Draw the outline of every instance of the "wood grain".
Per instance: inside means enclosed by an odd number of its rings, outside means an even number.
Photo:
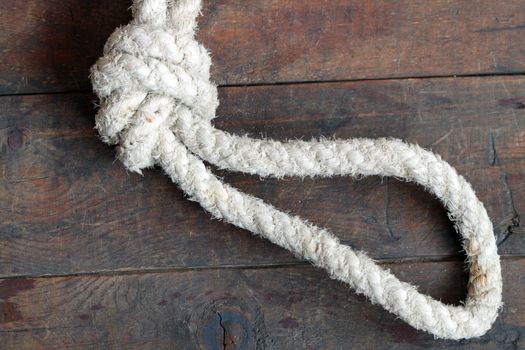
[[[525,230],[522,221],[525,210],[525,9],[523,0],[398,0],[308,0],[205,0],[197,39],[212,51],[212,76],[221,87],[218,127],[239,134],[279,139],[323,137],[398,137],[436,151],[470,181],[491,216],[502,259],[504,307],[492,330],[482,338],[459,342],[439,341],[412,328],[289,253],[245,231],[212,219],[196,204],[191,202],[156,168],[141,176],[127,173],[114,158],[114,150],[102,144],[93,129],[94,103],[87,70],[102,53],[102,46],[116,26],[129,22],[131,0],[6,0],[0,12],[0,96],[0,121],[0,349],[283,349],[525,349],[525,278]],[[336,233],[345,243],[367,252],[403,280],[419,285],[421,291],[448,303],[459,304],[465,295],[466,274],[458,238],[438,201],[418,187],[391,178],[266,179],[216,171],[226,182]]]
[[[209,218],[197,204],[191,202],[158,170],[147,171],[144,177],[126,173],[120,164],[114,161],[114,150],[102,144],[93,130],[93,97],[89,94],[62,94],[54,95],[0,97],[0,167],[0,274],[4,276],[53,275],[110,270],[181,268],[211,266],[254,266],[299,263],[290,254],[249,233]],[[283,139],[299,137],[398,137],[434,150],[459,170],[473,185],[493,220],[502,255],[524,255],[525,240],[520,218],[525,209],[525,188],[522,180],[525,167],[525,87],[525,77],[480,78],[425,79],[221,88],[218,127],[234,132]],[[357,181],[346,178],[263,180],[245,175],[218,172],[226,181],[277,206],[330,229],[351,246],[368,251],[374,258],[386,260],[435,260],[462,257],[457,237],[439,203],[420,188],[391,179],[370,178]]]
[[[70,349],[277,349],[419,349],[423,348],[478,349],[523,349],[525,345],[525,306],[522,292],[525,288],[525,280],[521,277],[525,264],[525,259],[503,259],[504,291],[504,307],[493,329],[485,336],[474,340],[457,342],[434,340],[432,336],[415,330],[379,307],[371,305],[365,298],[356,295],[345,285],[329,279],[324,272],[308,267],[261,269],[228,269],[107,276],[77,276],[49,278],[0,280],[0,341],[3,349]],[[394,273],[403,279],[419,285],[421,290],[448,303],[458,304],[464,297],[465,285],[461,262],[442,262],[438,263],[417,263],[389,265]]]
[[[345,80],[424,76],[441,76],[487,74],[512,74],[525,72],[525,24],[525,7],[521,0],[494,0],[468,1],[435,0],[431,2],[410,0],[395,1],[323,0],[215,0],[204,2],[203,16],[200,20],[199,40],[209,48],[213,56],[213,78],[222,85],[309,81]],[[29,1],[25,0],[7,0],[0,15],[0,94],[89,90],[88,69],[101,54],[103,44],[115,27],[128,22],[130,0],[66,0]]]

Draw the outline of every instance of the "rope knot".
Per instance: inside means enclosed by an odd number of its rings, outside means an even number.
[[[95,91],[100,98],[101,106],[96,118],[96,127],[105,142],[118,145],[118,157],[130,170],[140,172],[144,168],[154,166],[157,158],[156,151],[160,130],[172,128],[180,113],[191,113],[192,118],[210,120],[214,117],[218,102],[216,86],[210,82],[210,73],[211,59],[206,49],[195,40],[194,34],[196,8],[193,0],[180,1],[176,3],[158,0],[144,0],[136,3],[133,9],[134,19],[131,23],[118,29],[111,35],[104,48],[104,54],[91,69],[91,77]]]

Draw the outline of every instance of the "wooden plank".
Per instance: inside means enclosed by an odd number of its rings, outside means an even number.
[[[179,190],[158,170],[147,171],[144,177],[127,173],[114,158],[114,150],[100,143],[93,129],[93,97],[88,94],[0,97],[0,276],[9,276],[76,273],[105,270],[150,269],[171,267],[236,266],[298,263],[289,253],[230,225],[212,220],[194,203],[187,201]],[[231,131],[280,139],[335,135],[341,138],[394,136],[434,149],[471,181],[494,223],[502,255],[524,255],[524,228],[519,226],[519,215],[525,211],[525,188],[522,180],[525,169],[525,108],[525,77],[480,78],[426,79],[220,88],[221,106],[217,126]],[[228,182],[277,206],[330,229],[346,243],[369,252],[375,259],[436,259],[461,254],[456,235],[439,203],[418,187],[391,179],[370,178],[356,181],[347,178],[263,180],[238,174],[218,173]]]
[[[467,0],[403,1],[373,0],[368,1],[352,0],[311,0],[307,1],[287,0],[219,0],[205,2],[198,37],[212,52],[214,62],[213,76],[218,84],[243,84],[306,81],[344,80],[398,77],[525,73],[525,38],[523,34],[525,19],[525,8],[521,0],[483,0],[474,2]],[[102,1],[62,0],[9,0],[0,14],[0,94],[81,90],[89,89],[88,69],[102,52],[102,45],[115,27],[128,22],[130,0]]]
[[[127,11],[131,4],[129,0],[108,1],[98,0],[89,1],[77,0],[62,1],[58,0],[39,1],[9,0],[3,4],[4,9],[0,14],[0,50],[2,57],[0,64],[0,94],[10,94],[89,89],[89,68],[101,54],[104,43],[115,27],[128,21],[131,14]]]
[[[0,341],[3,349],[97,349],[104,348],[135,349],[388,349],[448,348],[453,349],[523,349],[525,345],[525,304],[523,300],[525,259],[503,259],[504,293],[504,307],[492,330],[481,338],[462,342],[436,340],[430,335],[415,330],[377,306],[372,306],[363,296],[357,296],[346,285],[329,279],[324,272],[310,267],[259,269],[227,269],[112,276],[78,276],[47,278],[0,280]],[[419,285],[421,290],[447,303],[458,304],[464,298],[465,286],[462,263],[457,262],[396,264],[389,266],[396,275],[405,280]]]

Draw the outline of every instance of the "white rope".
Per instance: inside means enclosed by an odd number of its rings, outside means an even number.
[[[442,338],[457,339],[481,336],[492,326],[501,305],[502,284],[500,263],[492,227],[486,211],[467,181],[438,156],[417,146],[394,139],[363,139],[277,142],[237,136],[214,128],[211,123],[218,105],[217,88],[210,81],[210,58],[206,49],[195,41],[194,33],[201,0],[134,0],[133,8],[134,19],[131,23],[116,30],[106,44],[103,57],[92,67],[91,76],[94,88],[102,103],[96,119],[96,126],[105,142],[118,145],[118,156],[129,170],[140,172],[144,168],[159,165],[185,193],[216,217],[260,235],[327,270],[331,277],[348,283],[351,287],[413,326]],[[467,298],[463,306],[446,305],[418,292],[416,287],[398,280],[393,274],[377,265],[362,252],[354,251],[329,232],[282,212],[254,197],[243,193],[222,182],[204,165],[203,160],[225,169],[267,176],[320,176],[347,175],[355,177],[374,175],[395,177],[420,184],[442,201],[462,238],[463,247],[467,253],[470,272]]]

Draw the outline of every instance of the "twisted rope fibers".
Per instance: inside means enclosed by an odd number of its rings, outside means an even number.
[[[117,145],[117,156],[129,170],[141,173],[141,169],[159,165],[186,194],[214,216],[259,235],[328,271],[331,277],[349,284],[353,289],[396,315],[415,328],[426,331],[439,338],[458,339],[481,336],[488,331],[496,318],[501,304],[502,283],[500,262],[492,226],[485,209],[468,182],[438,156],[417,146],[395,139],[368,139],[297,141],[284,142],[233,135],[215,128],[210,121],[215,117],[218,104],[217,88],[210,80],[211,59],[206,49],[195,40],[196,19],[201,9],[201,0],[133,0],[133,20],[127,25],[116,29],[105,44],[104,55],[92,68],[91,75],[94,90],[100,98],[101,106],[96,117],[96,127],[105,142]],[[415,286],[400,281],[389,271],[380,267],[362,252],[341,244],[338,238],[329,232],[279,210],[222,182],[206,167],[203,160],[223,169],[279,178],[285,176],[390,176],[417,183],[441,200],[461,237],[463,246],[467,254],[470,273],[467,299],[462,306],[446,305],[417,291]]]

